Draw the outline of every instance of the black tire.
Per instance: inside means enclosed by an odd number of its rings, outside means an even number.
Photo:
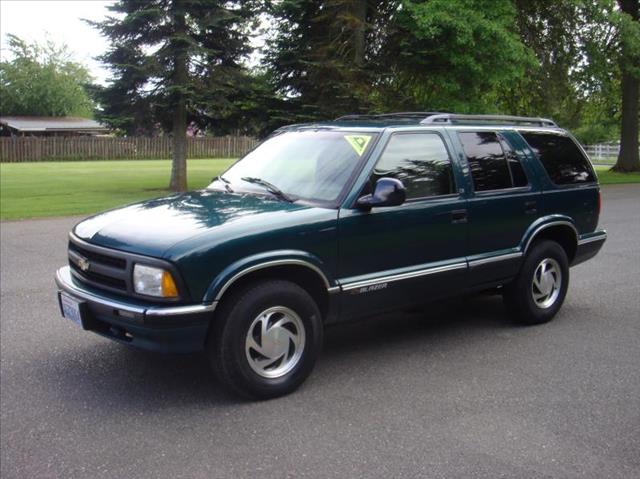
[[[235,393],[254,399],[268,399],[288,394],[297,389],[311,373],[322,346],[323,326],[320,312],[315,302],[304,289],[293,283],[281,280],[267,280],[250,284],[224,299],[216,315],[207,343],[207,353],[211,364],[219,380]],[[291,369],[276,377],[265,377],[260,374],[273,374],[279,372],[274,368],[261,370],[257,365],[258,360],[265,360],[270,356],[264,356],[248,346],[250,327],[257,346],[280,345],[280,352],[285,351],[280,362],[275,361],[276,367],[286,368],[288,363]],[[291,317],[291,322],[275,331],[279,319]],[[269,329],[262,329],[262,320]],[[264,314],[275,309],[279,311]],[[297,349],[295,344],[303,344]],[[270,340],[276,338],[277,343]]]
[[[563,304],[568,289],[569,279],[569,266],[566,252],[558,243],[548,240],[540,240],[532,245],[515,280],[504,288],[503,296],[504,302],[512,318],[520,323],[532,325],[545,323],[553,319]],[[545,296],[547,288],[538,288],[534,280],[534,274],[538,274],[546,266],[550,272],[545,274],[545,278],[557,280],[548,288],[552,291]],[[553,272],[557,269],[560,273],[560,278]],[[539,299],[534,299],[534,293]],[[545,286],[549,285],[548,281]]]

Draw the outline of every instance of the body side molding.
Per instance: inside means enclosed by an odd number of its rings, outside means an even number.
[[[502,261],[506,261],[521,258],[523,254],[520,250],[515,252],[495,255],[493,256],[476,259],[468,259],[469,267],[471,268],[488,264],[490,264]]]
[[[578,241],[578,246],[582,245],[587,244],[594,242],[604,242],[607,238],[607,234],[606,230],[598,230],[594,232],[586,235],[582,235]]]
[[[375,277],[365,279],[361,277],[359,278],[344,278],[339,280],[342,291],[349,291],[351,290],[383,283],[394,282],[414,278],[461,269],[466,269],[468,266],[465,258],[461,258],[448,264],[439,264],[429,263],[421,265],[417,265],[406,271],[397,271],[390,270],[377,272]]]

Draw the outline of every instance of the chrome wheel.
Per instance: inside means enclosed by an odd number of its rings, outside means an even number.
[[[545,309],[551,307],[559,297],[562,285],[562,272],[559,264],[554,258],[545,258],[539,263],[534,272],[531,288],[532,296],[536,305],[540,308]]]
[[[255,318],[248,330],[245,342],[245,351],[247,360],[251,369],[259,375],[266,378],[279,378],[291,371],[300,361],[305,345],[305,330],[301,318],[292,310],[283,306],[275,306],[264,311]]]

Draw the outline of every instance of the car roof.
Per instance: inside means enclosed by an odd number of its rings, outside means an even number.
[[[324,129],[329,130],[364,129],[377,131],[392,127],[461,127],[514,128],[562,131],[553,120],[544,118],[503,115],[476,115],[430,112],[400,112],[396,113],[360,115],[346,115],[331,121],[295,124],[284,127],[279,130],[319,130]]]

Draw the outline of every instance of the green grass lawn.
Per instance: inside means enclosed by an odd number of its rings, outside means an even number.
[[[132,161],[50,162],[12,164],[0,164],[0,219],[18,219],[49,216],[58,216],[93,213],[117,206],[145,199],[169,194],[167,187],[169,182],[171,161],[166,160],[138,160]],[[232,163],[234,159],[188,160],[188,189],[197,189],[205,186]]]
[[[599,182],[604,185],[609,184],[640,183],[640,172],[628,173],[621,173],[610,171],[611,166],[595,166],[598,177]]]
[[[4,220],[38,217],[88,214],[140,200],[169,194],[167,188],[170,172],[170,160],[138,160],[130,161],[53,162],[11,164],[0,164],[0,217]],[[208,184],[212,178],[228,167],[235,160],[229,159],[213,159],[209,160],[188,160],[188,189],[198,189]],[[626,174],[610,172],[608,166],[596,167],[601,184],[640,183],[640,173]]]

